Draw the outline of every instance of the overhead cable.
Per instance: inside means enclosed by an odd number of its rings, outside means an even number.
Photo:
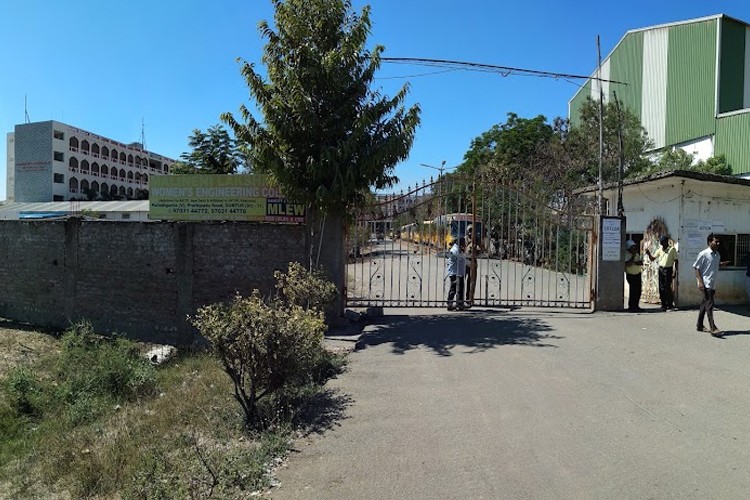
[[[566,79],[577,79],[592,80],[616,84],[627,85],[627,83],[588,75],[579,75],[538,70],[503,66],[471,62],[424,58],[396,57],[381,57],[380,61],[388,63],[413,65],[446,68],[459,69],[482,72],[498,73],[505,77],[515,74],[517,75],[532,76],[543,78]]]

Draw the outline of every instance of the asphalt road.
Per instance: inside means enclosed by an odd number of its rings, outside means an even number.
[[[272,499],[545,499],[748,498],[750,486],[750,311],[716,311],[717,325],[727,332],[724,340],[694,331],[696,311],[592,314],[525,309],[517,311],[478,311],[426,314],[421,311],[394,311],[367,327],[345,373],[328,383],[330,410],[309,435],[297,441],[296,450],[276,473],[280,485],[268,493]]]

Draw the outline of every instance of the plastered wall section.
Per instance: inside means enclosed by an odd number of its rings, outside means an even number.
[[[92,322],[97,331],[105,333],[117,332],[136,339],[184,345],[199,341],[199,336],[186,319],[202,305],[231,299],[236,292],[247,296],[255,287],[265,294],[273,292],[273,271],[287,269],[289,261],[309,262],[306,226],[244,223],[118,223],[71,219],[52,222],[0,221],[0,317],[63,330],[72,322],[85,318]]]

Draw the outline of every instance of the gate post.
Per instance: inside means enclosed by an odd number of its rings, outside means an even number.
[[[598,235],[595,247],[596,251],[596,269],[594,307],[594,311],[622,311],[624,302],[624,264],[623,247],[625,231],[625,218],[613,216],[596,216]]]
[[[308,222],[308,228],[312,227],[314,231],[309,231],[310,237],[311,263],[313,267],[322,267],[339,292],[331,308],[326,312],[336,318],[344,314],[346,286],[346,260],[345,239],[346,225],[345,218],[339,214],[329,214],[322,216],[317,210],[310,218]]]

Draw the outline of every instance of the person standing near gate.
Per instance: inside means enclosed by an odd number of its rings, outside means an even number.
[[[657,249],[655,253],[651,254],[650,248],[647,247],[646,252],[651,261],[657,260],[659,267],[658,277],[659,293],[662,311],[675,310],[672,283],[674,276],[674,269],[677,263],[678,257],[677,250],[672,244],[671,246],[669,237],[665,235],[660,238],[661,247]]]
[[[448,253],[447,272],[450,282],[450,287],[447,300],[447,308],[450,312],[456,309],[453,305],[454,297],[456,300],[458,310],[464,310],[464,279],[466,271],[466,259],[464,254],[465,246],[465,239],[461,237],[452,242],[452,246]]]
[[[703,299],[701,303],[697,323],[697,331],[706,331],[703,324],[705,315],[709,318],[710,334],[715,337],[721,337],[721,332],[716,326],[713,315],[716,280],[720,264],[720,255],[718,251],[720,241],[712,232],[707,238],[708,247],[699,253],[693,266],[695,273],[698,287],[703,295]]]
[[[637,244],[632,240],[627,240],[625,246],[626,249],[625,270],[626,277],[629,287],[628,312],[641,312],[639,305],[642,289],[642,281],[641,274],[643,261]]]
[[[475,292],[477,276],[477,267],[476,254],[478,250],[478,241],[479,235],[475,235],[472,223],[466,226],[466,241],[468,246],[467,251],[468,253],[466,261],[466,309],[470,308],[473,304]]]

